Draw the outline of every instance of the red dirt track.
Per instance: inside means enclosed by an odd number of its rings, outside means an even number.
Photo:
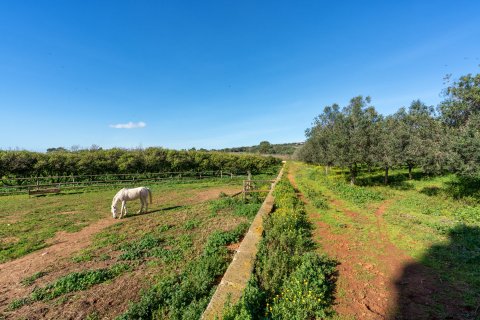
[[[434,272],[417,262],[402,250],[397,247],[389,240],[383,214],[390,204],[391,200],[381,203],[375,213],[375,219],[368,219],[362,218],[361,214],[348,210],[340,199],[330,200],[330,206],[340,211],[360,225],[371,226],[375,224],[375,234],[370,234],[367,240],[359,240],[349,232],[340,233],[334,232],[330,226],[318,218],[320,214],[314,210],[308,210],[309,219],[314,223],[314,238],[320,245],[322,251],[339,262],[336,299],[334,308],[341,318],[352,319],[440,319],[430,311],[440,302],[445,314],[444,319],[461,319],[465,312],[460,303],[451,299],[451,295],[444,294],[460,289],[453,287],[446,289]],[[294,187],[298,190],[294,175],[289,172],[288,177]],[[302,200],[308,204],[308,200],[299,192]]]

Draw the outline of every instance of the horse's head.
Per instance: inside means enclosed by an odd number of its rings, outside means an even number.
[[[117,212],[116,203],[113,203],[111,207],[111,211],[113,218],[116,218],[117,216]]]

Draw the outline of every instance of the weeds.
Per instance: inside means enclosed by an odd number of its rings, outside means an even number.
[[[33,284],[36,280],[48,274],[48,272],[46,271],[39,271],[28,277],[20,281],[20,283],[24,286],[29,286]]]
[[[256,214],[261,206],[261,202],[259,198],[254,198],[250,199],[247,203],[242,200],[243,199],[226,196],[224,196],[210,202],[210,209],[212,214],[217,214],[223,210],[229,209],[233,211],[234,215],[241,216],[249,218],[253,218]]]
[[[217,277],[221,276],[227,268],[229,255],[225,245],[235,242],[238,242],[248,228],[248,224],[241,224],[233,230],[226,232],[214,232],[208,239],[201,255],[196,259],[188,264],[183,272],[179,275],[172,275],[161,280],[150,289],[144,292],[140,300],[130,306],[127,312],[117,318],[117,320],[136,319],[161,319],[165,318],[176,319],[198,319],[208,303],[210,297],[213,293],[213,288],[216,282]]]
[[[306,217],[303,205],[298,199],[293,188],[284,177],[277,185],[274,192],[275,200],[275,211],[264,220],[264,237],[259,246],[253,274],[239,303],[233,306],[227,306],[224,312],[224,320],[245,319],[308,319],[317,317],[322,318],[332,313],[333,293],[335,286],[334,274],[336,263],[328,258],[312,253],[315,247],[311,238],[311,226]]]
[[[131,270],[131,268],[128,264],[121,263],[113,265],[111,268],[83,271],[69,274],[44,287],[35,288],[29,297],[14,300],[7,309],[12,310],[19,308],[24,305],[32,303],[36,301],[42,301],[51,300],[55,298],[68,293],[87,289],[97,284],[113,279],[123,273]]]
[[[185,222],[184,227],[183,225],[184,230],[191,230],[196,228],[200,225],[200,221],[196,219],[191,219],[193,220],[187,220],[189,221]]]

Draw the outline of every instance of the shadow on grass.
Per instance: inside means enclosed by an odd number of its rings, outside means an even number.
[[[168,211],[178,209],[183,208],[186,206],[177,205],[176,206],[172,206],[159,209],[154,210],[150,210],[146,212],[136,213],[134,215],[126,216],[131,218],[137,216],[138,216],[155,213],[158,212]]]
[[[458,177],[451,181],[446,183],[445,193],[455,199],[465,199],[470,200],[470,202],[480,203],[480,178],[466,177]]]
[[[397,172],[389,175],[388,180],[387,186],[399,190],[408,190],[415,189],[409,178],[408,173]],[[384,176],[383,172],[376,172],[374,173],[357,177],[356,182],[357,186],[385,186],[384,181]],[[416,172],[412,172],[412,179],[415,180],[421,179],[425,177],[422,173]],[[349,183],[349,177],[346,177],[345,181]]]
[[[424,256],[420,259],[419,263],[412,263],[405,266],[401,276],[396,280],[395,284],[397,291],[396,312],[388,319],[480,319],[480,228],[463,225],[459,225],[449,231],[449,243],[432,246]]]
[[[422,188],[419,192],[428,196],[437,196],[442,190],[441,188],[434,186],[430,186],[432,187],[426,187]]]

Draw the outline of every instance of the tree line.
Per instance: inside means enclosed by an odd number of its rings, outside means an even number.
[[[236,155],[218,152],[184,151],[171,150],[155,147],[138,150],[129,150],[117,148],[109,149],[94,148],[89,150],[68,151],[62,148],[57,148],[46,153],[26,151],[0,151],[0,177],[18,177],[76,175],[114,174],[119,173],[174,172],[194,171],[196,172],[224,170],[235,173],[243,173],[247,171],[254,173],[263,172],[280,164],[280,160],[274,158],[254,155]]]
[[[262,154],[283,155],[292,155],[299,146],[301,146],[301,143],[293,143],[273,144],[268,141],[261,141],[258,145],[252,146],[247,146],[228,148],[220,149],[216,151],[229,152],[256,153]]]
[[[309,163],[321,164],[326,167],[335,166],[348,169],[351,184],[355,184],[356,178],[361,168],[382,168],[384,172],[384,183],[388,184],[388,176],[390,168],[401,167],[408,168],[410,180],[413,168],[420,168],[427,173],[436,173],[453,172],[466,177],[480,177],[480,74],[474,75],[468,74],[451,83],[444,91],[444,100],[436,107],[428,106],[419,100],[414,100],[408,108],[401,107],[396,113],[386,116],[379,114],[371,103],[370,97],[357,96],[351,99],[348,105],[342,108],[337,104],[325,107],[322,113],[315,118],[311,128],[306,129],[306,142],[296,155],[299,159]]]

